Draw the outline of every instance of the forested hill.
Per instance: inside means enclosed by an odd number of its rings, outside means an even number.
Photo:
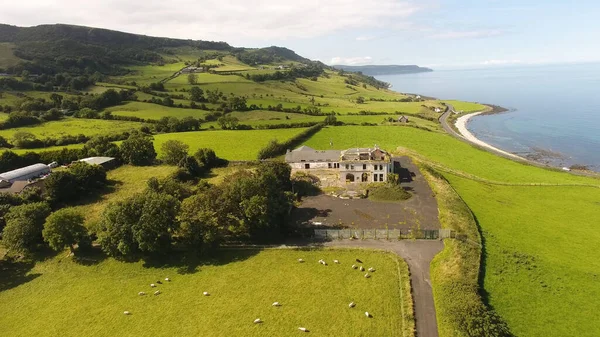
[[[310,60],[301,57],[289,49],[278,47],[272,47],[257,49],[235,48],[224,42],[164,38],[133,34],[104,29],[60,24],[29,27],[19,27],[0,24],[0,47],[10,48],[15,57],[21,61],[16,64],[4,65],[0,64],[0,72],[19,73],[24,69],[34,73],[56,73],[60,72],[81,73],[99,72],[105,74],[118,74],[125,65],[156,63],[169,63],[176,54],[179,48],[186,48],[235,54],[239,59],[248,64],[287,61],[306,62]]]
[[[358,66],[336,65],[332,66],[337,69],[341,69],[345,71],[357,72],[361,72],[366,75],[374,76],[381,75],[405,74],[425,72],[430,72],[434,70],[424,67],[420,67],[416,65],[370,65]]]

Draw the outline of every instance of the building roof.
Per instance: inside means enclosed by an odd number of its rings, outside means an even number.
[[[26,181],[16,181],[9,186],[8,187],[0,188],[0,193],[6,193],[17,194],[21,192],[22,192],[27,186],[35,184],[30,182],[25,180]]]
[[[116,158],[110,157],[90,157],[88,158],[81,159],[78,161],[89,163],[87,164],[94,165],[101,165],[109,162],[114,160]]]
[[[303,161],[308,162],[321,162],[334,161],[336,162],[340,160],[341,151],[337,150],[316,150],[311,148],[307,146],[303,146],[292,151],[287,152],[285,158],[286,162],[290,163]]]
[[[19,180],[19,178],[26,176],[40,174],[40,175],[46,173],[50,172],[50,168],[44,164],[39,163],[35,164],[29,166],[6,172],[0,174],[0,179],[11,181]]]

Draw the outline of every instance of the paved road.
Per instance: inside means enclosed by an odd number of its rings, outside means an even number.
[[[412,240],[395,241],[373,240],[342,240],[340,241],[333,241],[325,243],[326,246],[339,247],[349,247],[387,250],[396,253],[406,261],[409,266],[415,313],[416,328],[418,337],[438,337],[437,325],[434,301],[432,291],[430,277],[430,263],[435,255],[443,249],[443,241],[423,240],[412,241]]]
[[[451,135],[462,140],[465,140],[465,138],[457,132],[449,125],[447,120],[450,115],[450,114],[454,113],[454,108],[451,104],[447,104],[448,110],[440,116],[439,120],[444,130]]]

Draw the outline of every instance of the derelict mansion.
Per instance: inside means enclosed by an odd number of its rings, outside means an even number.
[[[340,183],[356,183],[385,182],[388,178],[388,174],[392,172],[393,167],[390,154],[376,146],[373,148],[353,148],[341,151],[339,150],[316,150],[306,146],[303,146],[286,153],[285,160],[291,166],[292,170],[308,172],[322,170],[339,172]]]

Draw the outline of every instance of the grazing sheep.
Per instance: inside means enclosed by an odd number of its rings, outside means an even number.
[[[156,282],[157,284],[161,284],[163,283],[159,280],[157,280]]]
[[[271,305],[277,307],[281,306],[282,305],[278,302],[275,302]]]
[[[254,324],[262,323],[263,321],[259,318],[258,318],[254,320]]]
[[[327,263],[323,260],[319,260],[319,263],[323,265],[327,265]]]
[[[352,301],[349,305],[349,308],[351,308],[355,307],[356,304],[353,302]]]
[[[128,315],[132,314],[128,311],[124,311],[124,313],[123,311],[124,315]]]
[[[335,265],[336,264],[339,264],[339,260],[334,260]]]
[[[139,294],[137,295],[142,296],[146,295],[146,293],[142,291],[142,292],[137,293]]]
[[[359,267],[355,265],[352,265],[353,270],[354,269],[357,269]]]
[[[157,286],[153,283],[149,285],[153,288]]]
[[[305,261],[301,258],[297,260],[299,261],[298,262],[302,263]]]
[[[368,312],[365,312],[365,316],[369,318],[370,318],[374,317]]]
[[[160,294],[161,294],[160,290],[158,290],[154,292],[154,296],[155,294],[156,296]]]
[[[365,269],[363,266],[362,266],[360,266],[360,270],[361,272],[366,270]]]
[[[371,267],[371,268],[368,269],[369,272],[375,272],[375,269]]]
[[[372,276],[368,273],[367,273],[363,276],[366,278],[370,278]]]
[[[361,263],[363,263],[360,259],[356,259],[356,262]]]
[[[305,332],[309,332],[309,330],[303,327],[301,327],[297,328],[301,331]]]
[[[170,278],[166,277],[168,278],[165,278],[165,281],[170,282],[171,281]]]
[[[210,296],[210,294],[209,293],[205,291],[204,293],[203,291],[203,295],[206,296]]]

